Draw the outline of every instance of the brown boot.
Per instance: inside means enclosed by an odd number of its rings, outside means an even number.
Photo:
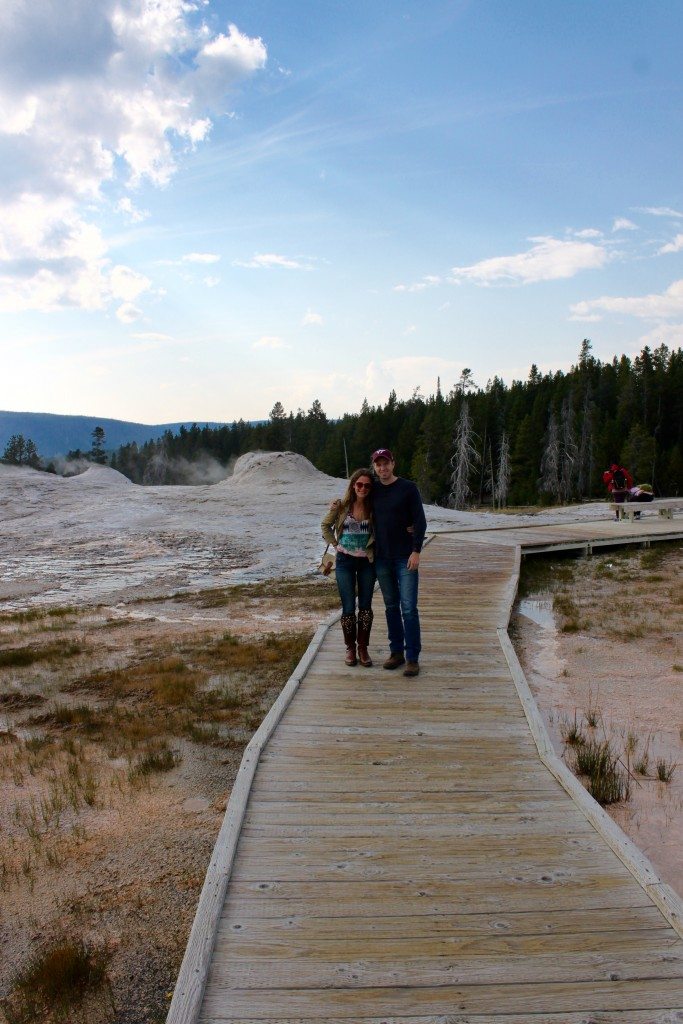
[[[354,666],[357,664],[356,649],[356,617],[354,613],[349,615],[342,615],[341,619],[341,623],[346,649],[345,665]]]
[[[362,667],[372,667],[373,663],[368,652],[368,646],[373,620],[373,613],[371,609],[364,609],[358,611],[358,659]]]
[[[391,653],[390,657],[384,662],[383,667],[384,669],[393,670],[405,663],[405,658],[403,653]]]

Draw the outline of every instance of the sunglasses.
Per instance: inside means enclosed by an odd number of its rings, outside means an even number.
[[[366,490],[370,490],[373,484],[367,483],[356,482],[354,486],[357,488]]]

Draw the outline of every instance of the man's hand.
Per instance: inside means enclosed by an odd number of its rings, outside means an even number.
[[[419,567],[420,558],[420,554],[417,552],[412,552],[408,559],[407,564],[407,569],[410,571],[417,571]]]

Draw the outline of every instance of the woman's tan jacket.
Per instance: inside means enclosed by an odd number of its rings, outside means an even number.
[[[323,538],[327,543],[336,548],[340,541],[343,530],[343,525],[349,509],[338,499],[333,504],[330,510],[323,519],[321,525]],[[374,532],[372,528],[372,517],[371,520],[371,528],[368,542],[366,548],[369,562],[373,562],[375,557],[374,548]]]

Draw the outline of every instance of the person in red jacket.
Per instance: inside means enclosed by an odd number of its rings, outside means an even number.
[[[633,478],[626,468],[613,461],[608,469],[603,474],[603,480],[610,494],[611,498],[614,502],[621,503],[628,499],[629,491],[633,486]]]

